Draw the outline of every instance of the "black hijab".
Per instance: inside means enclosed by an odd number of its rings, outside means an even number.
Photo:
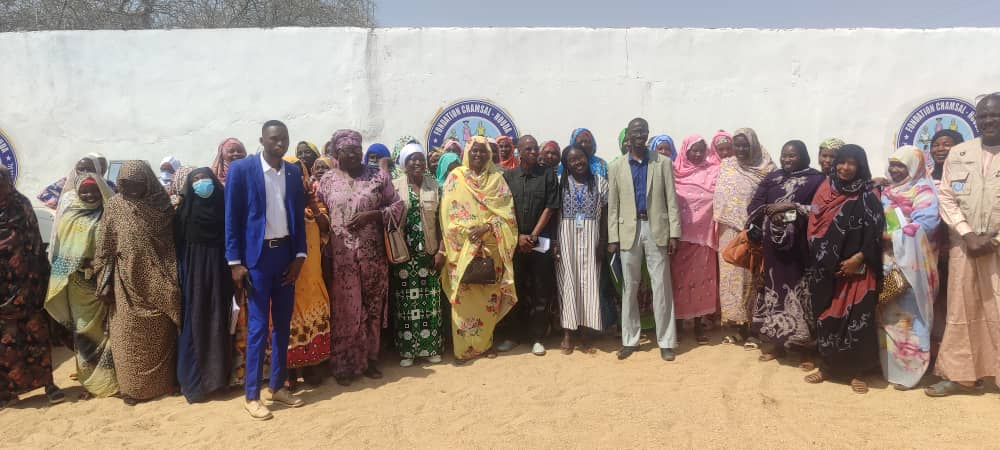
[[[192,171],[184,181],[182,192],[183,198],[178,214],[178,231],[177,236],[181,244],[197,244],[215,247],[220,247],[224,245],[225,231],[225,199],[223,186],[210,168],[202,167]],[[212,195],[207,198],[202,198],[193,192],[193,179],[196,174],[206,174],[215,186]]]
[[[961,133],[950,129],[942,129],[934,134],[931,140],[931,145],[933,148],[933,143],[941,137],[950,137],[955,145],[957,145],[964,142],[964,138]],[[934,168],[932,172],[932,180],[940,180],[943,174],[943,164],[939,164],[935,162]]]
[[[811,163],[811,159],[806,145],[803,141],[799,140],[790,140],[783,145],[782,148],[789,146],[793,147],[797,152],[800,159],[800,168],[794,172],[797,172],[803,170],[809,167]]]
[[[843,181],[837,176],[835,171],[831,178],[832,186],[838,191],[844,194],[852,194],[864,189],[869,191],[872,187],[872,176],[866,153],[862,147],[852,144],[846,144],[840,148],[834,162],[834,169],[838,165],[850,158],[855,159],[857,166],[857,173],[855,179],[851,181]]]

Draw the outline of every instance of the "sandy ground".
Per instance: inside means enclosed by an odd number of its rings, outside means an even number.
[[[130,408],[117,399],[76,400],[81,391],[68,377],[74,366],[65,352],[58,352],[57,383],[70,389],[67,403],[49,407],[40,391],[25,396],[14,406],[0,412],[0,447],[211,448],[305,448],[323,444],[349,448],[455,448],[581,448],[666,447],[677,448],[911,448],[1000,448],[1000,397],[992,383],[986,396],[930,399],[920,390],[897,393],[874,374],[870,379],[873,389],[868,395],[854,395],[846,384],[807,385],[799,368],[774,362],[758,363],[757,353],[722,344],[693,347],[689,334],[675,363],[662,362],[656,349],[646,340],[642,351],[626,361],[617,361],[613,353],[618,344],[611,337],[600,342],[597,354],[576,353],[567,356],[551,350],[546,357],[533,356],[523,344],[512,353],[459,368],[448,363],[400,368],[397,359],[388,355],[383,363],[384,380],[363,380],[343,389],[328,378],[322,386],[299,393],[309,404],[299,409],[275,409],[273,421],[254,422],[243,412],[239,390],[221,393],[208,403],[189,406],[182,397],[167,397]]]

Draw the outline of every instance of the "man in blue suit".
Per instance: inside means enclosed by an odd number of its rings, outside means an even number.
[[[301,169],[282,160],[290,144],[287,127],[280,121],[272,120],[263,124],[260,142],[264,150],[259,154],[232,163],[229,169],[225,193],[226,205],[226,254],[235,284],[247,288],[248,326],[245,383],[245,409],[256,420],[266,420],[272,417],[271,412],[260,400],[260,383],[270,318],[273,329],[271,333],[271,371],[268,390],[264,394],[266,400],[292,407],[302,406],[305,401],[292,395],[284,386],[287,375],[287,351],[294,298],[294,283],[306,257],[306,234],[304,226],[305,197]]]

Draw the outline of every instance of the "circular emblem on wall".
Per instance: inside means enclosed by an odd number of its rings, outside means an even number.
[[[925,161],[929,171],[933,171],[934,163],[930,156],[933,135],[941,130],[948,129],[960,133],[966,141],[973,139],[980,134],[975,122],[975,106],[967,100],[956,98],[945,97],[933,99],[925,102],[913,110],[905,119],[897,135],[896,146],[912,145],[922,150],[925,155]]]
[[[4,134],[3,130],[0,130],[0,162],[10,170],[14,181],[16,183],[18,176],[18,161],[12,144],[6,134]]]
[[[441,110],[431,123],[427,135],[427,148],[440,147],[446,139],[453,139],[458,141],[464,149],[467,142],[474,136],[482,136],[494,139],[502,134],[510,137],[516,142],[518,138],[518,132],[513,120],[508,113],[498,106],[487,101],[476,99],[467,99],[449,105]]]

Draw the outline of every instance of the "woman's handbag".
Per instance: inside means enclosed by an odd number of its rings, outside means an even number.
[[[489,250],[480,245],[466,269],[461,281],[462,284],[489,285],[497,283],[497,276],[493,258],[489,254]]]
[[[885,274],[882,285],[882,288],[879,293],[878,301],[881,306],[897,299],[910,289],[911,286],[900,268],[894,262]]]
[[[390,215],[389,223],[387,223],[384,235],[385,244],[388,260],[390,264],[401,264],[407,262],[411,259],[403,228],[397,221],[394,216]]]
[[[722,257],[727,263],[753,271],[760,271],[763,262],[761,245],[750,240],[748,230],[743,230],[727,244],[722,253]]]

